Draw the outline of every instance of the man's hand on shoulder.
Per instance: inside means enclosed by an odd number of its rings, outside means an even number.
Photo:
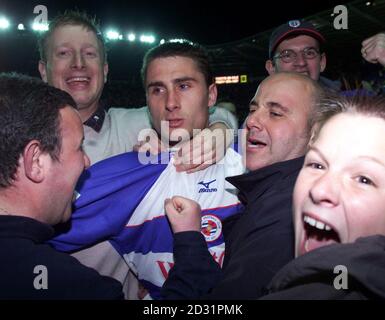
[[[185,171],[188,173],[196,172],[205,169],[211,165],[216,163],[223,159],[227,149],[233,141],[233,137],[234,135],[233,130],[229,129],[224,123],[218,122],[211,125],[210,127],[203,130],[198,134],[193,137],[193,139],[182,144],[174,159],[176,168],[179,172]]]

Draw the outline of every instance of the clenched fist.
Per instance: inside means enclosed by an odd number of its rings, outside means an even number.
[[[196,202],[192,200],[179,196],[175,196],[170,199],[165,199],[165,211],[171,225],[174,234],[179,232],[190,231],[201,231],[201,210],[200,205]]]

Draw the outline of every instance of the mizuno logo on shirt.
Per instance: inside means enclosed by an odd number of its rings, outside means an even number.
[[[204,187],[199,189],[199,193],[208,192],[217,192],[217,188],[210,188],[210,184],[211,184],[217,180],[215,179],[209,182],[206,182],[202,181],[198,183],[198,185],[202,185]]]

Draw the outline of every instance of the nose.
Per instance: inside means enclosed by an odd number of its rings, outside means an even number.
[[[247,117],[246,121],[246,125],[249,130],[253,128],[258,129],[256,130],[262,131],[264,127],[264,122],[265,122],[261,113],[262,112],[260,112],[256,110]]]
[[[303,66],[307,64],[307,60],[304,57],[304,53],[302,52],[298,52],[295,58],[294,62],[296,65]]]
[[[172,111],[180,107],[179,103],[179,99],[178,94],[174,91],[176,90],[170,89],[172,90],[168,90],[166,100],[166,109],[171,112]]]
[[[76,53],[73,55],[72,64],[72,68],[79,69],[81,69],[85,67],[85,60],[82,54],[80,53]]]
[[[310,189],[310,197],[313,202],[318,205],[329,207],[333,207],[338,205],[341,186],[338,182],[339,177],[333,176],[331,172],[327,172],[314,181],[312,186]]]

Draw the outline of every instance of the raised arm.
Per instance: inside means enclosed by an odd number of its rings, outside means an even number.
[[[170,271],[167,279],[162,288],[161,295],[164,300],[189,299],[197,299],[210,290],[219,280],[221,273],[220,267],[214,260],[208,250],[207,245],[203,236],[200,232],[201,226],[201,212],[199,204],[194,201],[181,197],[174,197],[165,201],[165,210],[174,234],[174,259],[175,263],[173,267]]]

